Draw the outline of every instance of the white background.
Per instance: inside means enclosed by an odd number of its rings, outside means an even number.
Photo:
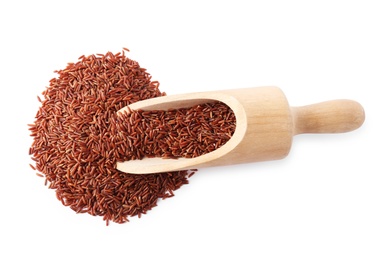
[[[298,259],[390,259],[390,132],[388,94],[390,79],[390,9],[388,1],[192,1],[68,1],[1,1],[0,6],[1,126],[0,253],[0,259]],[[61,69],[82,55],[121,51],[123,46],[131,49],[129,57],[136,60],[152,74],[154,80],[160,81],[162,90],[170,94],[220,89],[275,85],[283,89],[291,105],[302,105],[332,99],[345,98],[358,100],[366,109],[366,121],[361,129],[347,134],[331,135],[310,135],[295,137],[290,155],[284,160],[201,170],[190,179],[190,184],[177,191],[174,198],[160,202],[158,206],[140,219],[132,218],[128,224],[105,226],[103,219],[85,214],[77,214],[62,205],[29,166],[28,149],[32,141],[26,124],[32,123],[39,105],[36,98],[47,86],[56,69]]]

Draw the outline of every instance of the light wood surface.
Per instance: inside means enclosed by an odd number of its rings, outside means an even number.
[[[184,94],[160,97],[137,102],[118,111],[119,114],[128,109],[161,110],[190,107],[194,105],[212,101],[220,101],[226,104],[234,111],[236,118],[236,129],[234,134],[228,142],[217,150],[195,158],[164,159],[158,158],[148,158],[117,163],[117,169],[124,172],[139,174],[164,172],[206,167],[245,163],[281,159],[288,155],[294,135],[308,133],[341,133],[354,130],[361,126],[365,117],[363,107],[358,103],[351,100],[336,100],[300,107],[290,107],[286,98],[282,91],[276,87],[258,87],[252,88]]]

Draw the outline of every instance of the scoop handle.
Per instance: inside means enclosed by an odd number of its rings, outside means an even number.
[[[365,119],[365,115],[363,107],[358,102],[351,100],[333,100],[300,107],[292,107],[291,110],[293,118],[293,127],[294,135],[309,133],[342,133],[352,131],[360,127],[363,123]]]

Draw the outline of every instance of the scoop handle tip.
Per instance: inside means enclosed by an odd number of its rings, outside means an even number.
[[[352,131],[360,127],[365,122],[365,113],[361,104],[352,100],[340,99],[342,100],[333,100],[300,107],[292,107],[293,124],[294,128],[293,130],[295,135],[307,133],[342,133]]]

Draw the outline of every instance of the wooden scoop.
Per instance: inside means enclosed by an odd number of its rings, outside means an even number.
[[[252,88],[194,93],[159,97],[137,102],[116,112],[121,113],[128,109],[137,110],[165,110],[191,107],[195,105],[215,101],[221,101],[231,108],[236,118],[236,126],[235,133],[226,144],[214,151],[194,158],[165,159],[159,158],[145,158],[141,160],[132,160],[124,162],[117,162],[117,169],[125,173],[143,174],[176,171],[187,169],[254,162],[281,159],[287,156],[291,148],[293,136],[305,133],[341,133],[351,131],[360,127],[364,121],[365,115],[362,106],[357,102],[350,100],[336,100],[300,107],[290,107],[286,98],[282,91],[276,87],[259,87]]]

